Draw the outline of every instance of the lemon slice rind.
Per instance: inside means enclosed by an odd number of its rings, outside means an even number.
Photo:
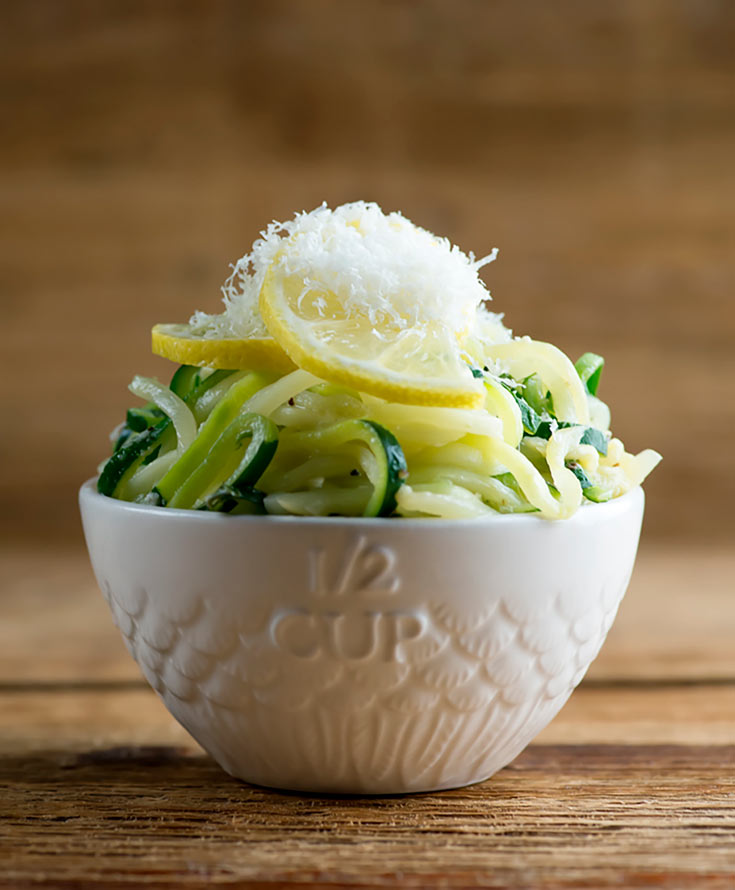
[[[208,338],[194,335],[189,324],[156,324],[152,330],[152,351],[157,355],[181,364],[218,369],[244,369],[277,371],[286,373],[295,370],[294,363],[275,340],[268,338]]]

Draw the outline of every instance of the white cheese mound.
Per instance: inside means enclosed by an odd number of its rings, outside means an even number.
[[[417,226],[396,211],[385,215],[377,204],[360,201],[330,209],[326,204],[283,223],[274,221],[253,245],[251,252],[239,259],[222,289],[226,309],[221,317],[196,313],[190,321],[200,336],[268,337],[258,311],[258,298],[266,271],[274,263],[303,282],[304,291],[334,293],[347,317],[366,316],[374,327],[388,325],[403,329],[436,323],[458,334],[473,327],[477,306],[491,298],[477,271],[495,259],[497,250],[478,260],[441,238]]]

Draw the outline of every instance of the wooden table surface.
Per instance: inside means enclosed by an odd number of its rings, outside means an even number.
[[[344,798],[280,793],[250,786],[227,777],[185,734],[142,680],[116,633],[81,548],[42,552],[23,548],[0,553],[0,887],[194,888],[212,885],[370,887],[387,883],[406,886],[735,888],[735,554],[722,550],[646,549],[645,544],[628,594],[601,655],[559,716],[514,763],[483,784],[451,792],[379,798]]]

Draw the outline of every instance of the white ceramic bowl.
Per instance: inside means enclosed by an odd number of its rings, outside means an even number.
[[[641,488],[606,504],[584,506],[568,521],[546,521],[527,514],[454,521],[227,516],[130,504],[99,495],[91,481],[79,493],[84,527],[94,572],[132,655],[171,713],[227,772],[260,785],[307,791],[381,794],[445,789],[483,780],[511,761],[558,712],[599,650],[626,589],[635,558],[644,504]]]

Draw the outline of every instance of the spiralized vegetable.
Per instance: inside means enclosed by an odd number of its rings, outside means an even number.
[[[557,347],[525,338],[489,345],[483,355],[473,356],[473,373],[485,381],[485,407],[472,410],[397,404],[328,383],[300,369],[284,375],[236,372],[183,399],[156,381],[136,376],[130,390],[153,403],[164,428],[154,450],[137,457],[111,493],[116,497],[165,505],[156,485],[192,463],[198,438],[205,434],[215,457],[228,441],[240,446],[240,438],[217,427],[220,413],[228,424],[238,412],[267,417],[278,438],[254,487],[220,489],[213,499],[214,481],[193,500],[200,510],[225,503],[235,512],[258,510],[275,514],[320,515],[394,515],[404,517],[473,518],[495,513],[535,513],[547,519],[567,519],[583,504],[613,499],[638,486],[661,458],[654,450],[632,455],[608,431],[610,416],[607,406],[594,395],[602,360],[587,353],[583,364],[594,383],[593,390],[583,378],[580,362],[575,366]],[[142,442],[141,436],[151,435],[151,427],[128,438],[122,448]],[[228,454],[223,458],[228,474],[238,465],[238,456]],[[375,493],[382,483],[394,486],[382,500]],[[370,422],[353,428],[348,421]],[[228,410],[216,408],[226,402]]]

